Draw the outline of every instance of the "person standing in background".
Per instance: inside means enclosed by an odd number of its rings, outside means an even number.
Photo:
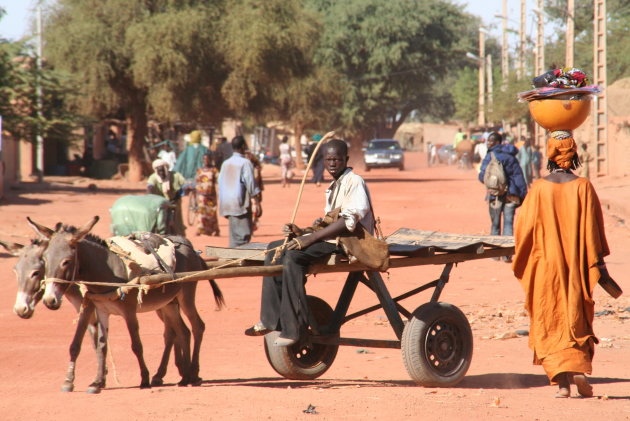
[[[231,157],[233,153],[233,149],[231,143],[228,142],[226,137],[220,137],[216,146],[215,157],[215,164],[218,171],[220,171],[223,162]]]
[[[165,140],[162,145],[161,149],[158,154],[158,157],[168,163],[169,167],[169,170],[173,170],[176,163],[177,159],[176,153],[175,153],[169,140]]]
[[[533,154],[529,139],[522,137],[522,144],[519,148],[518,152],[516,156],[522,171],[523,175],[528,187],[532,184],[532,154]]]
[[[533,148],[532,153],[532,161],[533,179],[537,179],[541,178],[542,158],[542,154],[540,151],[540,146],[536,144]]]
[[[182,175],[187,180],[193,180],[196,175],[197,169],[203,166],[203,156],[210,151],[208,148],[201,144],[201,131],[195,130],[190,133],[190,138],[189,143],[184,150],[179,156],[175,165],[174,170]]]
[[[581,167],[579,173],[579,175],[587,179],[590,179],[590,175],[589,164],[593,159],[591,155],[588,151],[588,146],[586,143],[582,143],[581,146],[582,150],[579,155],[581,162]]]
[[[230,142],[234,152],[231,157],[223,162],[218,178],[219,186],[219,214],[229,220],[229,247],[234,248],[250,242],[253,229],[252,219],[254,214],[259,217],[262,213],[262,209],[260,205],[260,188],[256,185],[254,167],[250,160],[245,155],[248,149],[247,144],[243,136],[237,136]]]
[[[198,223],[196,235],[210,235],[219,236],[220,232],[217,215],[217,196],[216,192],[217,174],[217,170],[214,164],[212,153],[209,152],[203,156],[203,166],[198,169],[195,182],[197,205]]]
[[[263,197],[264,186],[262,174],[262,165],[260,161],[255,154],[248,149],[245,153],[245,157],[249,159],[253,166],[254,170],[254,179],[256,185],[260,191],[257,201],[259,205],[262,203]],[[253,212],[252,219],[252,231],[256,231],[258,228],[258,224],[259,220],[262,215],[262,210],[259,212]],[[256,208],[255,199],[251,199],[252,203],[251,202],[252,209]]]
[[[313,160],[312,165],[313,176],[312,181],[314,183],[319,187],[324,180],[324,166],[323,151],[321,147],[317,152]],[[316,147],[318,142],[322,139],[322,135],[316,134],[312,136],[313,143],[309,145],[308,158],[309,162]]]
[[[290,186],[290,180],[292,175],[291,170],[293,166],[293,159],[291,155],[291,148],[288,142],[288,138],[286,135],[282,138],[282,142],[279,146],[281,171],[281,176],[282,188]]]
[[[516,158],[517,150],[513,145],[507,144],[500,144],[502,139],[500,134],[496,132],[492,132],[487,138],[488,152],[482,163],[479,175],[479,181],[485,184],[485,172],[489,165],[491,160],[495,159],[500,162],[507,181],[507,186],[505,192],[499,195],[488,194],[489,206],[489,212],[491,219],[491,235],[500,235],[509,236],[513,235],[513,225],[516,208],[520,206],[527,193],[527,186],[524,179],[522,171]],[[504,261],[511,262],[511,257],[505,256]],[[501,229],[501,221],[503,218],[503,229]]]

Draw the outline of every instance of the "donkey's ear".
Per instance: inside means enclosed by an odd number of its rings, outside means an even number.
[[[99,221],[99,217],[95,216],[94,218],[81,227],[73,234],[72,243],[74,244],[80,241],[88,234],[95,224]]]
[[[38,224],[28,217],[27,216],[27,220],[30,227],[39,235],[40,239],[45,240],[49,240],[53,234],[55,232],[54,231],[42,225]]]
[[[24,245],[18,244],[19,243],[5,242],[0,240],[0,246],[4,247],[11,255],[15,256],[19,256],[20,251],[24,248]]]

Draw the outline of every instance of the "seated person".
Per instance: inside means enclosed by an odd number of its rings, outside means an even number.
[[[274,344],[278,346],[290,346],[304,338],[308,328],[308,308],[305,288],[307,269],[314,261],[337,252],[342,252],[338,245],[337,238],[341,235],[351,236],[365,229],[371,234],[374,228],[374,219],[369,192],[363,179],[348,167],[348,149],[346,143],[339,139],[333,139],[322,145],[325,167],[333,180],[326,192],[325,212],[338,211],[338,218],[320,229],[307,233],[293,224],[286,224],[283,228],[283,233],[291,238],[278,261],[283,265],[282,275],[263,277],[260,322],[245,331],[248,336],[262,336],[274,330],[282,332]],[[266,255],[265,265],[270,265],[275,253],[271,252]],[[284,242],[280,240],[269,244],[270,249],[278,247]],[[321,142],[333,136],[331,131]],[[314,224],[320,224],[321,219]]]

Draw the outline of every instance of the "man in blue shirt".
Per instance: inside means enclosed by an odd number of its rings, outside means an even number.
[[[246,141],[242,136],[236,136],[231,143],[234,151],[233,155],[222,163],[218,179],[219,197],[219,214],[227,218],[229,222],[229,247],[233,248],[250,242],[252,233],[252,214],[259,216],[263,213],[260,204],[260,188],[256,185],[253,164],[244,155],[248,148]]]
[[[513,225],[515,210],[523,201],[527,193],[527,185],[524,178],[522,170],[516,157],[518,151],[516,147],[510,144],[501,144],[502,136],[496,132],[492,132],[488,137],[487,143],[488,149],[487,155],[482,162],[481,169],[479,176],[479,181],[483,183],[484,179],[485,171],[491,159],[491,155],[494,154],[497,160],[501,162],[507,179],[507,191],[503,196],[498,196],[489,195],[489,210],[491,221],[491,235],[498,235],[513,236]],[[503,214],[503,229],[501,232],[501,218]],[[511,258],[504,259],[509,262]]]

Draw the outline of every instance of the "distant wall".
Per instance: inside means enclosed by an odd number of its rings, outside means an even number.
[[[425,147],[426,143],[430,142],[434,144],[445,144],[452,143],[455,135],[461,126],[452,124],[422,123],[404,123],[399,128],[394,136],[394,138],[400,141],[402,146],[407,149],[425,151]]]
[[[601,151],[607,153],[608,161],[608,175],[617,177],[630,174],[630,78],[625,78],[617,81],[606,88],[605,92],[607,96],[608,107],[608,138],[607,151]],[[596,144],[592,113],[583,125],[574,131],[574,138],[578,144],[587,143],[590,154],[596,158]],[[596,177],[596,164],[594,160],[590,163],[590,174]]]
[[[608,163],[608,174],[604,175],[615,176],[630,175],[630,115],[626,116],[609,116],[608,127],[608,140],[607,151],[602,151],[603,155],[607,153]],[[588,150],[593,159],[590,163],[590,174],[596,177],[596,142],[592,116],[590,116],[579,128],[574,131],[574,138],[579,146],[585,142],[588,146]]]

